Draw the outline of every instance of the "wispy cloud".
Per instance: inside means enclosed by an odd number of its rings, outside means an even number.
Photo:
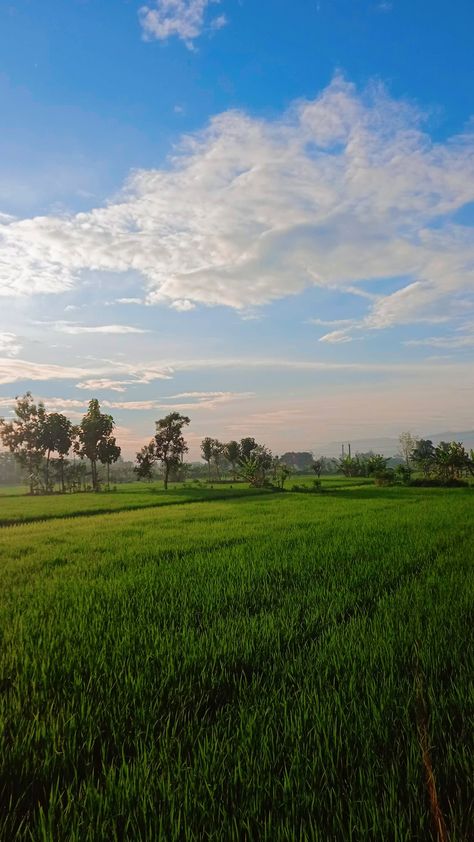
[[[60,320],[52,322],[35,322],[35,324],[44,325],[57,332],[70,335],[97,334],[123,335],[128,334],[140,334],[149,333],[150,331],[137,327],[133,326],[117,324],[95,325],[86,325],[74,322]]]
[[[201,36],[207,25],[211,31],[216,31],[226,25],[227,21],[225,14],[221,14],[213,18],[206,25],[206,12],[211,5],[219,2],[219,0],[154,0],[148,5],[142,6],[139,11],[139,17],[145,39],[165,41],[172,37],[176,37],[182,40],[189,49],[193,49],[194,40]]]
[[[346,343],[352,341],[353,337],[349,334],[347,330],[336,330],[325,334],[319,338],[319,342],[323,342],[333,344]]]
[[[316,326],[339,327],[347,326],[348,327],[355,323],[353,319],[330,319],[310,318],[307,322]]]

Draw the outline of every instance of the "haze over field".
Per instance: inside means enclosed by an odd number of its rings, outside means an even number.
[[[297,448],[333,453],[332,442],[394,440],[404,428],[426,436],[472,429],[472,350],[474,346],[474,139],[469,72],[472,6],[459,2],[446,30],[446,9],[439,4],[325,2],[301,4],[297,16],[286,2],[174,0],[32,3],[14,0],[0,9],[0,107],[7,130],[0,136],[0,292],[5,298],[0,314],[0,412],[8,415],[15,395],[29,389],[51,409],[80,418],[92,396],[113,413],[124,456],[131,456],[152,435],[155,419],[174,409],[191,416],[190,458],[196,458],[204,435],[228,439],[254,434],[276,452]],[[426,72],[438,55],[443,73]]]

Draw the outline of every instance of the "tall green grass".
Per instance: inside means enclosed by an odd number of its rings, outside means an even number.
[[[143,840],[284,841],[303,840],[434,840],[420,745],[418,714],[420,687],[424,698],[433,769],[450,840],[469,840],[472,827],[472,713],[473,501],[471,490],[342,488],[336,494],[252,496],[10,527],[0,532],[1,722],[0,833],[1,840]]]

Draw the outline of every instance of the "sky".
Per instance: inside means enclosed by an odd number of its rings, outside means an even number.
[[[472,37],[474,10],[471,0],[392,0],[113,0],[4,0],[0,5],[0,413],[9,416],[15,396],[29,390],[49,408],[79,419],[93,396],[113,415],[125,457],[131,456],[153,436],[155,420],[176,409],[189,416],[190,458],[198,458],[200,440],[207,435],[227,440],[252,434],[276,453],[297,449],[328,453],[335,442],[396,436],[404,429],[420,434],[473,429],[474,271],[474,105]]]

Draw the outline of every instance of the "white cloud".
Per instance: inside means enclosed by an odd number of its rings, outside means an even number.
[[[19,341],[17,336],[13,333],[0,331],[0,353],[6,354],[8,356],[14,356],[18,354],[21,350],[22,346]]]
[[[311,318],[307,322],[316,326],[324,326],[341,327],[346,326],[348,327],[354,324],[354,319],[329,319]]]
[[[195,304],[194,304],[188,299],[179,299],[174,301],[169,305],[174,309],[180,312],[184,312],[189,311],[195,308]]]
[[[132,326],[115,324],[90,326],[68,321],[58,321],[54,322],[34,322],[37,324],[43,324],[48,326],[54,331],[71,335],[94,334],[108,334],[112,335],[133,334],[139,334],[150,333],[147,330]]]
[[[326,334],[319,338],[318,342],[332,343],[330,344],[346,343],[352,341],[352,337],[348,334],[347,330],[336,330]]]
[[[165,41],[172,37],[177,37],[183,41],[189,49],[193,49],[193,41],[202,34],[206,26],[205,15],[209,6],[220,0],[154,0],[148,5],[142,6],[139,11],[139,17],[145,39]],[[209,26],[211,30],[218,30],[227,24],[226,16],[222,14],[210,20]]]
[[[314,285],[362,295],[370,302],[366,327],[378,329],[398,323],[446,318],[448,301],[474,287],[474,239],[471,228],[447,222],[451,213],[474,199],[474,134],[469,132],[437,145],[420,128],[423,116],[413,108],[392,99],[377,85],[359,95],[353,86],[337,77],[317,99],[297,103],[278,120],[256,119],[237,111],[216,116],[205,130],[185,138],[169,169],[134,172],[121,196],[104,207],[73,216],[41,217],[7,222],[0,226],[0,292],[7,295],[30,295],[36,292],[59,292],[81,284],[81,271],[130,273],[143,279],[147,303],[167,303],[182,311],[197,304],[230,306],[243,312]],[[363,285],[394,277],[401,278],[399,291],[389,295],[368,293]]]
[[[23,360],[4,358],[0,358],[0,384],[4,384],[22,381],[37,381],[77,379],[86,376],[88,372],[83,368],[44,363],[39,363]]]
[[[103,378],[100,379],[90,379],[76,384],[76,388],[89,391],[103,390],[107,390],[119,392],[125,392],[127,386],[137,382],[133,380],[115,380]]]
[[[114,303],[124,304],[125,305],[131,304],[135,304],[139,305],[144,303],[142,298],[135,297],[126,297],[117,299]]]

